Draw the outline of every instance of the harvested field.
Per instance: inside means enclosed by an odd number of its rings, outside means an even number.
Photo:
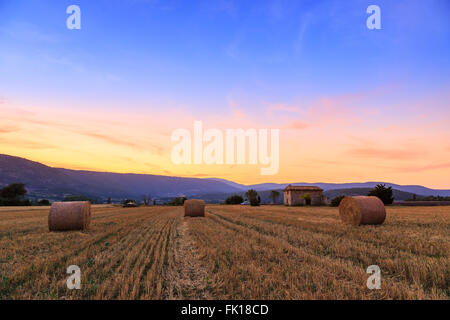
[[[264,299],[450,299],[450,207],[388,207],[386,220],[383,225],[353,227],[341,223],[337,208],[266,206],[261,207],[208,205],[204,218],[184,217],[184,207],[157,207],[123,208],[111,206],[93,206],[90,229],[86,231],[48,232],[47,220],[49,208],[0,209],[0,299]],[[378,265],[382,270],[381,290],[369,290],[366,286],[367,275],[366,270],[369,265]],[[68,265],[78,265],[81,270],[81,290],[67,290],[66,284]]]

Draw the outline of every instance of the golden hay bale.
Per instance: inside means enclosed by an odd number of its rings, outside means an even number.
[[[78,202],[54,202],[51,207],[48,218],[49,231],[84,230],[88,228],[90,223],[91,217],[91,207],[90,202],[86,201],[82,201]]]
[[[386,211],[383,203],[378,197],[372,196],[354,196],[352,197],[345,197],[341,202],[339,206],[339,213],[342,221],[347,224],[357,225],[376,224],[382,224],[386,217]]]
[[[184,204],[184,208],[185,212],[184,216],[189,216],[194,217],[201,216],[201,217],[205,216],[205,202],[202,200],[192,199],[190,200],[185,200]]]

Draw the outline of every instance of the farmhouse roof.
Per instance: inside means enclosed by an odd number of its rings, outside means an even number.
[[[296,186],[288,185],[284,190],[284,192],[289,191],[322,191],[324,190],[316,186]]]

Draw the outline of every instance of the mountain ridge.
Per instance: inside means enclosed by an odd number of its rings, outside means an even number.
[[[194,197],[212,193],[221,194],[230,194],[242,192],[252,188],[258,191],[277,190],[285,188],[289,183],[267,183],[246,185],[219,178],[193,178],[147,174],[103,172],[83,170],[76,170],[51,167],[35,161],[9,155],[0,154],[0,187],[13,183],[25,183],[30,196],[36,198],[46,198],[54,200],[62,199],[67,195],[84,195],[104,200],[109,197],[116,199],[132,198],[139,199],[144,195],[150,194],[153,198],[164,198],[180,196]],[[321,187],[325,191],[336,189],[367,188],[372,188],[377,184],[385,184],[397,190],[425,196],[432,195],[450,196],[450,190],[433,189],[418,185],[401,185],[383,182],[331,183],[300,183],[290,183],[294,185],[312,185]]]

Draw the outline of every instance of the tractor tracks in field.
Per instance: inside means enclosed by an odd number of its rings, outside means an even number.
[[[212,297],[208,283],[208,273],[206,267],[203,263],[198,249],[189,229],[189,219],[197,219],[183,217],[179,222],[176,228],[176,234],[172,242],[173,249],[171,254],[168,257],[169,262],[166,274],[167,288],[166,299],[211,299]]]

